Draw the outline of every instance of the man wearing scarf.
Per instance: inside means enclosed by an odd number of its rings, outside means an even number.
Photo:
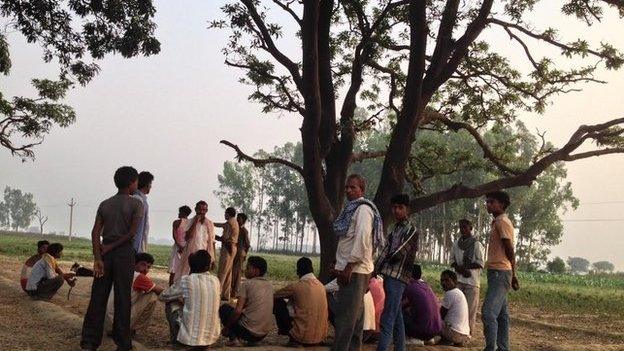
[[[457,273],[458,281],[457,286],[464,294],[468,303],[470,332],[473,336],[476,318],[476,314],[479,302],[480,280],[481,271],[484,265],[483,254],[483,246],[472,234],[472,223],[466,219],[462,219],[458,222],[461,235],[458,240],[454,243],[451,258],[451,265]]]
[[[365,180],[361,175],[354,174],[347,177],[345,191],[348,201],[343,210],[334,223],[334,232],[337,236],[338,240],[334,273],[340,286],[336,297],[337,301],[335,315],[335,336],[331,351],[360,350],[362,345],[363,321],[363,297],[366,291],[370,276],[374,269],[373,256],[373,247],[383,247],[382,221],[376,206],[370,201],[364,198],[365,188]]]

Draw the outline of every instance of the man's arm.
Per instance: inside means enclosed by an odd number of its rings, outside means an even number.
[[[180,283],[178,282],[160,293],[159,297],[159,301],[160,300],[164,302],[178,301],[182,299],[183,297],[183,293],[181,288],[180,287]]]
[[[103,255],[121,245],[129,241],[134,237],[140,222],[142,220],[142,216],[134,216],[132,220],[129,232],[125,234],[111,244],[102,245],[102,255]]]
[[[519,284],[518,280],[516,276],[516,269],[515,250],[513,246],[513,243],[511,239],[502,239],[502,241],[505,253],[511,264],[512,268],[512,280],[511,285],[514,290],[518,290],[519,288]]]
[[[101,251],[102,247],[100,237],[102,231],[103,225],[102,219],[99,214],[96,217],[94,225],[92,229],[91,237],[92,241],[92,247],[94,258],[94,277],[97,278],[102,277],[104,273],[104,265],[102,259],[102,255]]]
[[[238,299],[233,316],[225,323],[223,333],[227,334],[231,328],[239,319],[242,313],[245,304],[246,298],[241,296]]]
[[[294,284],[291,284],[274,292],[274,298],[287,298],[292,297],[295,293],[294,288]]]
[[[440,308],[440,314],[443,321],[445,317],[448,312],[448,309],[442,306]]]
[[[227,222],[220,223],[216,223],[216,222],[212,224],[216,227],[223,228],[226,226]]]

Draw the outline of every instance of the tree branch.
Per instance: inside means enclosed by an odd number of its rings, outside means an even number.
[[[287,5],[278,0],[274,0],[272,1],[285,11],[289,13],[291,16],[299,25],[301,27],[303,22],[302,20],[294,11],[290,6],[294,1],[288,1]]]
[[[351,158],[351,162],[361,162],[365,160],[370,159],[382,157],[386,155],[386,151],[364,151],[362,152],[353,154]]]
[[[256,167],[263,167],[268,164],[280,164],[288,167],[296,171],[301,175],[303,175],[303,168],[300,166],[290,161],[275,157],[269,157],[265,159],[261,159],[255,158],[246,154],[236,145],[226,140],[221,140],[220,143],[230,147],[237,153],[236,159],[240,162],[241,161],[247,161],[252,163]]]

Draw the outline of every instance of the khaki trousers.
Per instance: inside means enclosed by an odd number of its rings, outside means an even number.
[[[140,295],[132,306],[131,313],[131,329],[136,331],[145,328],[149,324],[157,302],[157,295],[152,292]]]
[[[474,335],[476,320],[476,314],[478,309],[480,290],[478,286],[474,286],[459,282],[457,286],[464,294],[466,298],[469,312],[469,316],[470,334]]]
[[[220,251],[219,263],[218,272],[218,277],[220,282],[221,288],[221,300],[229,300],[230,298],[232,279],[232,271],[234,258],[236,255],[237,248],[235,247],[231,253],[226,249],[223,246]]]
[[[233,263],[232,273],[231,296],[233,299],[237,295],[240,284],[244,267],[244,263],[246,258],[244,251],[239,251],[235,257]]]

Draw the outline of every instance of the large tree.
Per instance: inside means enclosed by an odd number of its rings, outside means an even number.
[[[235,147],[239,157],[260,165],[275,163],[290,167],[300,173],[304,180],[311,212],[320,235],[322,275],[326,273],[335,251],[336,240],[332,231],[332,222],[342,208],[344,195],[343,185],[351,162],[366,157],[383,157],[382,173],[373,199],[386,220],[390,213],[389,198],[404,188],[414,141],[423,129],[467,130],[480,146],[484,158],[499,171],[499,177],[481,184],[457,184],[413,198],[412,211],[423,210],[451,200],[478,197],[491,190],[531,184],[539,174],[556,162],[622,152],[622,118],[594,125],[582,125],[560,148],[540,148],[523,168],[514,167],[511,159],[502,159],[481,135],[481,129],[495,122],[513,122],[522,110],[543,112],[551,96],[577,89],[577,83],[600,81],[593,74],[599,66],[617,70],[624,61],[620,52],[606,42],[596,46],[582,39],[566,40],[553,28],[536,29],[531,23],[532,10],[539,0],[520,0],[463,2],[458,0],[382,0],[378,1],[332,0],[293,1],[289,0],[239,0],[222,6],[227,19],[214,21],[212,27],[228,29],[232,34],[224,52],[227,65],[241,69],[246,73],[242,81],[255,87],[249,98],[262,104],[264,111],[286,111],[301,115],[302,165],[278,158],[256,159]],[[624,3],[620,0],[562,0],[561,16],[574,16],[588,25],[602,18],[604,11],[616,9],[624,16]],[[354,154],[354,145],[360,133],[388,115],[395,117],[387,144],[383,149]],[[480,38],[488,32],[503,32],[521,50],[529,68],[527,72],[517,68],[494,46]],[[552,57],[539,57],[531,49],[533,42],[560,50],[563,59],[582,57],[586,66],[567,69]],[[301,54],[289,55],[281,45],[281,37],[300,39]],[[354,112],[359,105],[373,112],[368,119],[359,119]],[[593,142],[597,145],[589,151],[578,151],[581,146]],[[277,12],[281,21],[291,22],[274,23],[270,17]]]
[[[9,227],[16,231],[20,228],[25,228],[29,226],[33,217],[34,217],[37,207],[33,199],[33,194],[29,193],[24,193],[19,189],[11,188],[7,186],[4,190],[4,207],[7,211],[8,219],[7,223]]]
[[[156,11],[151,0],[139,0],[87,1],[79,0],[57,1],[48,0],[38,1],[0,0],[0,73],[9,76],[12,63],[7,36],[13,33],[21,33],[29,43],[35,43],[43,47],[43,61],[59,63],[60,71],[58,79],[36,78],[31,81],[37,93],[37,97],[7,96],[0,89],[0,146],[7,149],[14,155],[24,158],[34,158],[33,148],[40,143],[53,126],[66,127],[75,121],[75,111],[62,101],[69,89],[76,84],[85,85],[100,71],[96,61],[111,53],[117,53],[127,58],[139,55],[151,55],[160,52],[160,44],[154,37],[155,24],[152,20]]]

